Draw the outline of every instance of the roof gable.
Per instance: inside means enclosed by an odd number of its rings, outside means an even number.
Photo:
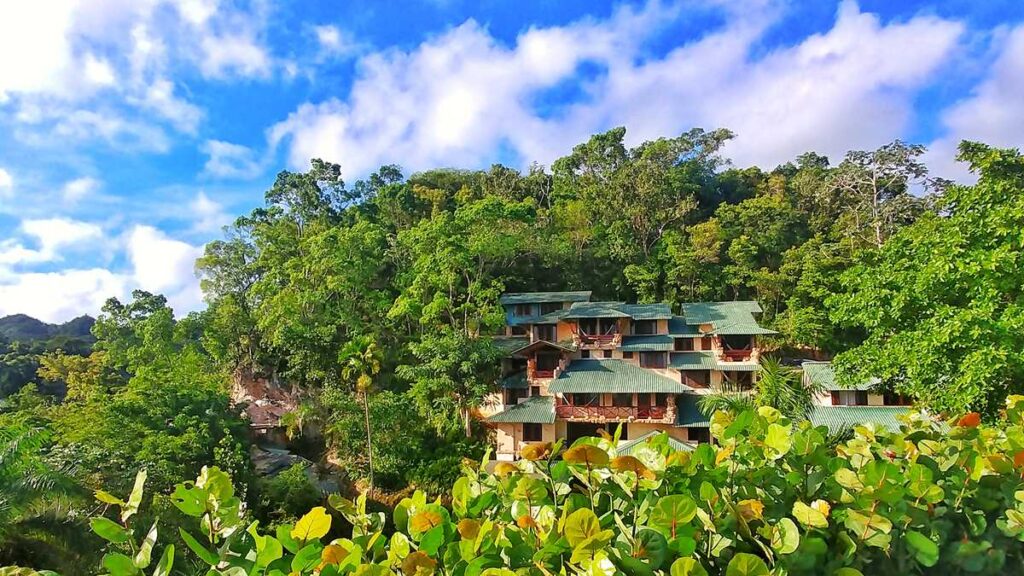
[[[487,418],[486,423],[531,423],[550,424],[555,422],[554,398],[549,396],[531,396],[523,401]]]

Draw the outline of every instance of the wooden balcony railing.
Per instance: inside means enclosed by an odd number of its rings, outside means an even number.
[[[672,415],[667,407],[659,406],[643,407],[631,406],[627,407],[603,406],[584,406],[560,405],[556,408],[556,416],[563,419],[592,421],[597,420],[664,420]]]
[[[736,349],[734,350],[723,350],[722,355],[726,361],[734,361],[738,362],[747,360],[751,358],[753,354],[753,349]]]
[[[579,349],[609,349],[621,347],[622,337],[621,333],[604,334],[592,335],[584,333],[578,333],[573,335],[574,342]]]

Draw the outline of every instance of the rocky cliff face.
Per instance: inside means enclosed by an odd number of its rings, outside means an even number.
[[[293,391],[270,379],[253,375],[249,373],[239,373],[234,376],[231,392],[232,401],[242,408],[249,420],[251,429],[264,434],[271,434],[282,429],[281,420],[283,415],[296,409],[298,402],[298,395]]]

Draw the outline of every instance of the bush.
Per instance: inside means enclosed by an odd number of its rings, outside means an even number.
[[[617,455],[610,440],[584,437],[561,454],[559,445],[530,444],[519,462],[464,462],[448,508],[418,492],[398,503],[393,516],[396,532],[384,535],[385,514],[367,512],[365,495],[352,502],[333,495],[328,502],[353,525],[350,537],[321,542],[331,529],[331,517],[322,506],[269,535],[248,523],[227,475],[214,468],[204,470],[196,482],[178,485],[171,497],[176,507],[198,521],[180,532],[192,555],[223,574],[335,574],[428,576],[435,573],[490,576],[624,573],[631,576],[740,575],[977,574],[1019,573],[1024,565],[1024,397],[1010,397],[1003,419],[996,426],[981,425],[977,414],[968,414],[950,428],[920,414],[910,417],[900,433],[888,433],[870,426],[857,427],[853,439],[832,447],[825,440],[825,429],[791,423],[770,407],[733,415],[719,411],[712,418],[712,432],[721,445],[703,444],[691,452],[672,452],[664,434],[635,449],[633,455]],[[140,544],[122,525],[137,510],[140,499],[134,491],[126,502],[104,493],[99,498],[118,507],[122,513],[92,520],[94,530],[112,543],[102,568],[114,576],[137,574],[156,556],[155,527]],[[156,573],[168,574],[175,554],[164,549]]]
[[[310,478],[307,472],[307,464],[296,463],[271,478],[262,479],[257,482],[258,502],[255,512],[257,517],[269,519],[274,525],[296,520],[307,511],[322,502],[323,496],[320,489]]]

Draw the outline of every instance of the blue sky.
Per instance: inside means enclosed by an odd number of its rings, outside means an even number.
[[[631,144],[700,127],[728,127],[739,135],[725,150],[737,165],[770,168],[811,149],[838,159],[849,149],[871,149],[898,137],[927,145],[932,172],[969,182],[970,176],[952,160],[957,142],[965,137],[1016,148],[1024,144],[1024,3],[1017,0],[923,2],[863,1],[704,0],[615,2],[576,1],[286,2],[279,0],[45,0],[0,3],[0,315],[23,312],[54,322],[97,311],[105,299],[141,288],[166,294],[179,313],[203,306],[192,266],[204,243],[220,235],[220,227],[257,205],[279,169],[302,170],[314,156],[339,162],[351,183],[384,163],[399,163],[407,173],[438,166],[479,168],[498,161],[517,167],[550,162],[593,133],[624,124]]]

